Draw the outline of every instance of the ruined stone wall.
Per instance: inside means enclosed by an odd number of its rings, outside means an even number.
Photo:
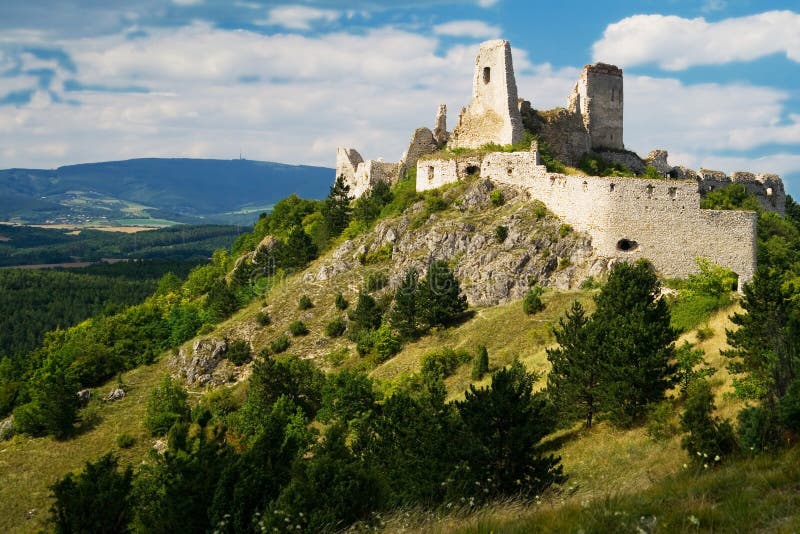
[[[696,258],[705,257],[736,272],[742,283],[751,280],[755,269],[756,217],[753,212],[701,210],[699,204],[701,196],[695,180],[658,180],[634,178],[611,178],[571,176],[547,172],[544,166],[539,164],[537,151],[528,152],[494,153],[472,158],[480,162],[480,175],[494,182],[523,188],[534,198],[541,200],[551,211],[578,230],[587,232],[591,236],[594,249],[599,256],[624,260],[648,258],[663,276],[684,277],[697,271]],[[418,161],[417,189],[423,191],[464,179],[467,161],[436,159]]]
[[[415,130],[407,148],[400,161],[399,174],[403,175],[407,169],[415,167],[420,157],[433,153],[438,150],[439,145],[430,129],[423,127]]]
[[[439,159],[424,158],[417,161],[416,191],[424,191],[434,189],[450,183],[454,183],[467,177],[481,175],[481,156],[466,156],[457,158]]]
[[[524,132],[518,106],[517,88],[514,74],[510,43],[504,40],[494,40],[482,43],[475,62],[472,99],[468,107],[463,109],[448,143],[451,148],[477,148],[489,143],[495,143],[501,145],[513,144],[521,140]]]
[[[593,150],[604,148],[620,150],[624,149],[623,138],[623,83],[622,70],[615,66],[603,63],[585,66],[570,98],[570,108],[578,110],[582,116],[590,139],[590,145]]]
[[[577,229],[589,233],[592,237],[593,245],[599,256],[628,260],[647,257],[662,275],[672,277],[684,277],[698,270],[694,258],[705,257],[736,272],[742,283],[751,280],[755,269],[756,217],[752,212],[702,210],[699,206],[700,196],[695,182],[686,181],[568,176],[547,172],[544,178],[537,177],[530,180],[525,187],[531,196],[544,202],[550,210]],[[503,177],[501,172],[494,180],[503,183]]]
[[[343,176],[345,183],[351,186],[351,195],[353,185],[355,182],[355,175],[359,164],[363,164],[363,159],[359,153],[354,149],[350,148],[338,147],[336,155],[336,177]]]
[[[698,188],[703,196],[712,191],[736,183],[741,184],[747,192],[753,195],[764,209],[777,212],[781,215],[785,214],[786,196],[783,183],[780,177],[774,174],[756,174],[748,172],[735,172],[729,177],[724,172],[704,169],[700,169],[697,174]]]

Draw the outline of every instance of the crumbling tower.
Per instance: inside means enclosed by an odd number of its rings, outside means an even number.
[[[589,136],[589,143],[592,150],[606,149],[623,150],[623,79],[622,70],[616,66],[603,63],[585,66],[569,100],[569,111],[579,112],[583,119],[584,125]]]
[[[467,108],[462,109],[457,125],[453,131],[448,144],[451,148],[477,148],[489,143],[501,145],[514,144],[522,139],[524,131],[518,105],[517,88],[514,75],[510,43],[505,40],[492,40],[482,43],[476,59],[473,83],[472,100]]]

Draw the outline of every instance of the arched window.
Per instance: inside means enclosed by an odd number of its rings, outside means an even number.
[[[490,81],[490,75],[491,77],[490,71],[490,67],[484,67],[483,72],[483,82],[487,85]]]

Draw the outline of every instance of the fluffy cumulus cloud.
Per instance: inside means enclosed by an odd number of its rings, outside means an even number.
[[[778,53],[795,62],[800,62],[800,14],[789,11],[770,11],[744,17],[724,19],[718,22],[709,22],[702,18],[689,19],[676,16],[654,15],[636,15],[624,19],[607,27],[601,40],[593,45],[593,55],[596,61],[604,61],[626,66],[654,63],[666,70],[681,70],[698,65],[713,65],[739,61],[747,61]]]
[[[482,38],[491,38],[498,37],[501,33],[501,29],[497,26],[490,25],[482,21],[476,20],[459,20],[444,23],[434,26],[433,30],[436,35],[459,37]]]
[[[286,5],[273,8],[269,11],[267,19],[259,23],[264,25],[279,26],[289,29],[298,30],[309,30],[315,22],[333,22],[340,18],[341,14],[339,11],[330,9],[322,9],[298,5]]]
[[[341,31],[311,35],[285,33],[270,35],[197,23],[173,29],[144,27],[133,39],[122,34],[53,41],[31,34],[15,50],[0,47],[0,64],[17,73],[0,78],[0,101],[10,93],[24,92],[28,102],[0,105],[0,159],[2,167],[23,166],[49,167],[70,163],[138,157],[237,157],[240,150],[250,159],[333,166],[336,146],[354,146],[367,158],[399,159],[415,127],[432,124],[439,103],[447,104],[451,129],[461,107],[468,103],[478,39],[445,46],[439,37],[384,25],[357,34]],[[673,78],[652,78],[627,74],[625,90],[625,145],[643,154],[654,148],[668,148],[673,164],[780,172],[800,172],[800,159],[790,148],[756,160],[717,154],[736,154],[762,145],[796,147],[800,132],[800,116],[785,114],[789,93],[772,88],[738,84],[686,84]],[[524,49],[513,49],[519,94],[539,109],[564,106],[580,69],[533,63]],[[66,52],[69,62],[27,52],[45,46]]]

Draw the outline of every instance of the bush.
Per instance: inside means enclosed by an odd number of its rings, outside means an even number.
[[[126,433],[124,433],[117,436],[115,441],[119,448],[126,449],[131,447],[136,443],[136,438]]]
[[[693,381],[706,378],[714,374],[716,370],[712,367],[708,367],[704,357],[704,352],[699,349],[693,349],[688,342],[684,342],[676,351],[676,368],[675,381],[680,386],[681,394],[685,396],[687,394],[689,387]]]
[[[344,334],[347,325],[345,319],[340,317],[335,319],[331,321],[325,326],[324,333],[327,337],[334,338],[339,337]]]
[[[401,344],[399,340],[391,331],[388,324],[384,323],[374,333],[372,337],[374,350],[377,357],[377,363],[383,362],[398,353],[401,348]]]
[[[703,380],[695,380],[690,385],[688,391],[685,410],[681,418],[681,429],[689,434],[682,439],[682,446],[688,453],[693,462],[706,468],[713,466],[734,452],[736,448],[736,442],[732,426],[727,420],[722,420],[712,415],[715,408],[713,400],[714,396],[707,381]]]
[[[503,205],[505,201],[503,193],[499,189],[495,189],[490,192],[490,201],[493,207],[497,207]]]
[[[489,362],[488,351],[484,345],[480,345],[478,348],[478,353],[474,359],[471,377],[474,380],[479,380],[488,372],[489,366]]]
[[[370,265],[385,262],[391,260],[393,251],[393,244],[387,244],[373,251],[363,254],[360,258],[360,262],[364,265]]]
[[[378,291],[384,288],[388,285],[388,277],[385,272],[379,271],[373,271],[368,273],[365,282],[366,290],[369,292],[373,292]]]
[[[341,292],[337,292],[334,303],[337,309],[343,311],[347,309],[350,303],[346,300]]]
[[[263,326],[267,326],[271,324],[271,319],[270,314],[266,311],[259,311],[256,316],[256,319],[259,325]]]
[[[697,328],[696,333],[696,337],[698,341],[704,341],[709,339],[714,336],[715,332],[708,324],[706,324]]]
[[[421,372],[424,377],[437,378],[443,379],[452,375],[461,364],[469,362],[471,358],[470,354],[464,350],[460,350],[456,351],[449,348],[444,348],[426,353],[421,360]]]
[[[187,393],[178,381],[167,375],[163,379],[160,385],[153,389],[148,399],[144,423],[145,428],[154,436],[166,434],[169,429],[176,423],[189,420],[190,412],[187,402]]]
[[[567,224],[562,224],[559,228],[559,236],[562,238],[566,237],[569,233],[571,233],[573,229],[572,229],[571,225]]]
[[[589,276],[580,283],[580,289],[585,290],[598,289],[601,285],[593,276]]]
[[[648,414],[647,419],[646,429],[649,436],[656,441],[662,441],[673,437],[678,431],[678,426],[674,419],[675,409],[671,400],[665,400],[652,406]]]
[[[299,300],[299,309],[301,310],[305,310],[310,309],[314,307],[313,303],[309,297],[305,295],[303,295]]]
[[[541,220],[547,216],[547,209],[544,203],[537,200],[532,203],[532,211],[534,216],[537,220]]]
[[[738,437],[742,450],[746,452],[755,453],[779,447],[782,443],[782,431],[777,416],[769,410],[762,407],[747,406],[738,413]]]
[[[300,320],[296,320],[289,324],[289,330],[292,335],[296,337],[299,336],[303,336],[308,335],[309,331],[306,325]]]
[[[523,310],[527,315],[532,315],[544,310],[545,306],[541,299],[541,296],[544,290],[539,286],[534,286],[526,292],[523,301]]]
[[[252,353],[250,345],[247,341],[238,339],[236,340],[228,341],[227,350],[227,357],[230,362],[237,366],[239,366],[249,362],[252,358]]]
[[[660,179],[665,177],[658,171],[655,167],[651,165],[647,165],[643,174],[644,178],[656,179]]]
[[[281,335],[272,341],[271,341],[269,345],[269,351],[273,354],[279,354],[285,352],[289,347],[291,343],[289,339],[286,335]]]
[[[495,238],[498,243],[503,243],[506,239],[508,235],[508,228],[505,226],[497,226],[495,229]]]
[[[118,462],[115,456],[107,454],[94,463],[87,463],[83,472],[77,475],[70,473],[50,487],[55,501],[50,510],[54,531],[58,533],[127,532],[132,515],[130,496],[133,473],[130,467],[121,472],[117,470]]]

